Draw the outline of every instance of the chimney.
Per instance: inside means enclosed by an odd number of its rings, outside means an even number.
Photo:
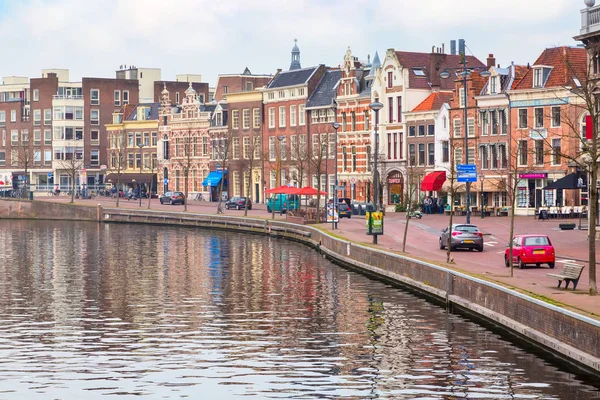
[[[442,43],[442,45],[441,52],[444,53],[445,53],[445,43]]]
[[[493,54],[489,54],[488,58],[487,59],[487,67],[488,69],[492,67],[496,64],[496,59],[495,59]]]
[[[451,40],[450,43],[450,54],[452,55],[456,55],[456,40]]]
[[[465,51],[465,39],[458,39],[458,54],[462,54],[467,55],[467,54]]]
[[[430,54],[429,67],[429,78],[432,88],[439,88],[441,85],[441,79],[439,75],[442,70],[442,66],[446,63],[445,62],[446,55],[440,51],[435,53]]]

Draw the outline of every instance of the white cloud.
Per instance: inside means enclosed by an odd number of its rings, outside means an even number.
[[[114,76],[114,70],[122,63],[163,69],[163,79],[173,79],[176,73],[200,73],[211,83],[215,82],[217,73],[241,72],[246,65],[255,73],[274,73],[277,68],[288,68],[293,38],[298,38],[304,66],[319,64],[339,65],[347,46],[351,46],[354,55],[364,58],[378,49],[381,54],[389,47],[417,51],[426,51],[452,39],[465,38],[470,49],[481,58],[492,52],[509,60],[528,53],[527,60],[536,58],[544,46],[568,43],[579,28],[579,7],[568,0],[510,0],[482,2],[478,0],[298,0],[230,0],[221,2],[212,0],[83,0],[22,0],[14,3],[0,15],[0,40],[7,55],[0,66],[2,75],[38,76],[42,68],[58,67],[70,69],[72,80],[84,76]],[[515,36],[528,39],[516,42]]]

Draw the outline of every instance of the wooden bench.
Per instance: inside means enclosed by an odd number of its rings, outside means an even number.
[[[567,264],[563,269],[560,274],[547,274],[547,276],[557,278],[558,280],[558,288],[560,288],[562,281],[565,281],[565,289],[568,289],[569,282],[573,282],[573,291],[575,291],[579,280],[583,270],[585,266],[575,265],[571,265]]]

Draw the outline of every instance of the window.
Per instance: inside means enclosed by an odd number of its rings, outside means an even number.
[[[273,100],[274,98],[274,92],[269,92],[268,95],[268,100]]]
[[[16,122],[17,118],[17,111],[15,110],[11,110],[11,122]]]
[[[528,145],[527,140],[520,140],[518,144],[518,161],[520,166],[527,166],[528,162],[528,153],[527,155],[528,148],[527,150]]]
[[[508,163],[507,157],[506,146],[507,145],[503,144],[499,146],[499,154],[500,168],[505,169],[507,166],[507,161]]]
[[[18,164],[18,150],[11,150],[11,166],[17,166]]]
[[[301,126],[305,125],[305,105],[302,104],[298,106],[298,115],[299,125]],[[303,89],[298,89],[300,90],[302,96],[304,93],[304,89],[302,88]]]
[[[490,110],[491,130],[491,134],[493,135],[497,135],[498,133],[498,115],[496,110],[492,110],[491,112]]]
[[[482,111],[479,113],[481,124],[481,135],[483,136],[487,136],[489,132],[489,116],[487,111]]]
[[[552,113],[551,124],[552,127],[559,127],[561,124],[561,111],[560,107],[552,107],[551,112]]]
[[[40,145],[41,143],[41,130],[39,129],[34,129],[33,134],[34,132],[33,144],[36,145]]]
[[[233,159],[239,159],[240,155],[240,147],[239,138],[237,137],[235,138],[233,138],[233,151],[232,149],[233,154],[232,155]]]
[[[39,89],[33,89],[33,101],[39,101]]]
[[[500,110],[499,113],[500,119],[501,133],[502,135],[506,135],[508,130],[507,117],[506,110]]]
[[[435,134],[435,126],[431,124],[427,126],[427,135],[430,136],[434,136]]]
[[[208,154],[208,137],[204,136],[203,138],[202,136],[202,154],[203,156],[207,156]]]
[[[129,104],[129,91],[125,90],[124,89],[122,97],[123,95],[122,101],[123,105]]]
[[[50,109],[44,109],[44,125],[51,125],[52,121],[52,110]]]
[[[19,137],[18,130],[11,130],[11,145],[18,145],[19,141]]]
[[[356,113],[353,111],[352,110],[351,117],[351,129],[353,132],[356,131]]]
[[[279,127],[281,128],[286,126],[286,107],[284,106],[280,106],[279,109]]]
[[[534,71],[534,75],[533,80],[534,78],[533,87],[536,88],[541,88],[543,85],[543,80],[542,68],[535,68]]]
[[[335,134],[329,134],[328,145],[328,158],[330,159],[334,158],[335,155],[337,150],[336,147],[336,143]]]
[[[424,143],[420,143],[418,146],[419,151],[418,160],[418,164],[421,166],[425,165],[425,145]]]
[[[397,118],[398,122],[402,122],[402,98],[401,96],[397,96]]]
[[[342,171],[345,172],[347,171],[348,167],[347,148],[346,146],[342,146]]]
[[[0,126],[5,126],[6,124],[6,111],[0,111]]]
[[[177,104],[179,104],[180,98],[180,94],[181,93],[177,92],[175,93],[176,103]],[[226,91],[225,92],[226,94]]]
[[[37,109],[33,110],[33,124],[37,126],[41,125],[41,120],[42,116],[41,114],[41,110]]]
[[[45,150],[44,153],[44,165],[51,165],[52,159],[52,150]]]
[[[297,124],[297,106],[295,105],[291,105],[290,108],[290,126],[296,126]]]
[[[91,109],[93,110],[90,110],[90,121],[91,125],[99,125],[99,110],[95,109]]]
[[[27,129],[22,129],[21,132],[21,139],[22,143],[27,143],[29,140],[29,133]]]
[[[387,136],[387,142],[388,140],[387,147],[387,158],[390,159],[391,159],[391,151],[392,147],[391,140],[391,133],[388,133]]]
[[[468,137],[475,137],[475,119],[473,118],[468,118],[467,121],[468,133]]]
[[[258,160],[260,159],[261,149],[261,137],[259,136],[254,136],[253,139],[253,158],[254,160]]]
[[[287,139],[286,137],[282,137],[284,138],[281,140],[278,138],[280,146],[280,156],[282,160],[286,160],[287,158],[287,150],[286,152],[287,146]]]
[[[278,97],[281,98],[285,98],[285,90],[280,90],[278,93]]]
[[[295,135],[291,135],[290,140],[290,156],[291,160],[297,160],[298,156],[298,149],[297,136]]]
[[[272,162],[273,161],[276,159],[275,146],[275,137],[269,137],[269,158]]]
[[[393,97],[389,97],[388,100],[388,122],[391,123],[394,121],[393,116],[394,106],[393,101]]]
[[[347,116],[345,112],[343,112],[341,113],[342,123],[342,132],[346,132],[347,130]]]
[[[6,164],[6,152],[4,151],[0,151],[0,166],[5,166]]]
[[[243,137],[243,144],[242,155],[243,159],[249,159],[250,149],[250,138],[246,136],[247,137]]]
[[[157,145],[157,132],[153,131],[155,132],[151,132],[151,145],[152,147],[156,147]],[[93,138],[92,136],[92,140],[94,140]]]
[[[96,166],[99,165],[99,150],[91,150],[90,153],[90,163],[92,166]]]
[[[250,127],[250,109],[243,109],[242,111],[242,115],[243,129],[249,129]]]
[[[95,145],[99,144],[99,131],[97,130],[91,130],[90,132],[90,136],[91,144],[95,144]],[[153,145],[156,146],[156,144]]]
[[[393,141],[394,155],[394,159],[397,159],[397,140],[398,133],[394,132],[396,133],[393,133]]]
[[[481,168],[484,169],[489,169],[489,163],[488,148],[486,145],[482,145],[481,147],[480,145],[480,150]]]
[[[305,92],[305,89],[303,88],[299,88],[298,91],[299,96],[304,96]]]
[[[494,76],[490,78],[490,93],[493,94],[497,93],[497,76]]]
[[[552,139],[552,143],[551,141],[552,147],[552,165],[560,165],[561,163],[561,139],[559,138],[557,139]]]
[[[268,122],[269,128],[275,128],[275,109],[274,107],[270,107],[268,110]]]
[[[535,128],[543,128],[544,124],[544,117],[543,112],[544,114],[544,109],[542,108],[536,108],[534,109],[535,123]]]
[[[52,131],[49,129],[45,129],[44,132],[44,145],[51,145],[52,143]]]
[[[239,127],[239,110],[232,110],[232,128],[234,129],[238,129]]]
[[[90,104],[93,105],[99,105],[100,100],[98,99],[100,98],[99,94],[99,89],[91,89],[90,92]]]
[[[409,126],[409,137],[415,137],[416,135],[416,127],[414,126]]]
[[[441,142],[442,146],[442,162],[449,162],[449,141],[446,140]]]
[[[462,156],[462,148],[458,148],[454,149],[454,160],[455,168],[457,167],[455,166],[462,164],[463,161]]]
[[[435,156],[434,143],[429,143],[427,144],[428,150],[428,165],[432,166],[435,165]]]
[[[464,108],[465,106],[465,100],[464,93],[464,89],[461,88],[459,91],[459,108]]]
[[[393,71],[388,71],[387,80],[387,86],[388,88],[392,88],[393,86]]]
[[[409,144],[409,161],[410,165],[415,165],[416,161],[415,154],[415,144]]]
[[[443,129],[446,129],[447,127],[447,119],[445,115],[442,119],[442,123]]]
[[[121,94],[120,90],[115,90],[114,93],[114,106],[120,106],[121,102],[120,97],[121,99]]]
[[[472,165],[475,164],[476,153],[475,149],[476,151],[475,147],[468,147],[467,162],[467,163]]]
[[[425,126],[423,125],[419,125],[418,128],[418,136],[425,136]]]
[[[352,146],[351,148],[352,158],[352,172],[356,172],[357,168],[357,159],[356,146]]]
[[[461,120],[459,119],[454,119],[453,122],[453,135],[455,138],[461,136]]]
[[[254,108],[253,111],[253,127],[255,128],[259,128],[261,125],[261,120],[260,109],[258,108]]]
[[[496,145],[491,145],[490,147],[491,157],[490,155],[491,163],[491,168],[494,169],[498,169],[498,146]]]
[[[519,122],[518,127],[521,129],[527,128],[528,122],[528,110],[526,109],[520,109],[518,110]]]
[[[370,129],[369,124],[369,113],[366,109],[364,112],[364,130],[367,131]]]
[[[366,170],[368,171],[372,171],[372,166],[370,160],[372,152],[371,150],[371,146],[367,144],[366,149],[366,155],[367,161]]]
[[[544,157],[543,140],[535,140],[534,142],[535,162],[536,165],[543,165],[544,163]]]

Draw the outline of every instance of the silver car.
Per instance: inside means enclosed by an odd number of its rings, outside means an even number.
[[[477,226],[469,224],[453,224],[452,229],[450,233],[451,237],[451,250],[455,250],[459,248],[477,249],[481,253],[484,247],[483,235]],[[448,234],[449,236],[448,228],[443,228],[439,240],[439,245],[440,249],[445,249],[448,243]]]

